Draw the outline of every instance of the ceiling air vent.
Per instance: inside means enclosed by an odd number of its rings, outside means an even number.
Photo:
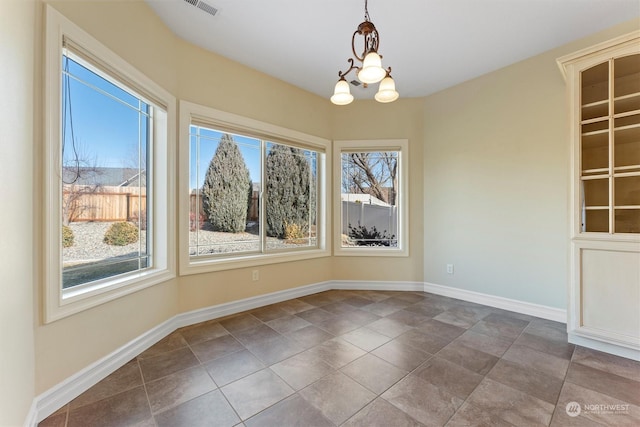
[[[361,85],[361,82],[357,80],[353,79],[355,80],[350,81],[350,82],[352,85],[357,87]]]
[[[186,2],[196,7],[213,16],[217,14],[218,11],[219,10],[207,3],[201,0],[183,0]]]

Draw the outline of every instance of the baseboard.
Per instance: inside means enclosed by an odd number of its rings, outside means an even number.
[[[226,316],[268,305],[332,289],[331,282],[320,282],[320,283],[303,286],[267,294],[230,302],[188,312],[177,315],[175,319],[176,325],[176,329],[182,327]]]
[[[31,405],[25,421],[24,426],[27,427],[36,426],[38,422],[38,413],[36,405],[36,401],[34,398]]]
[[[335,290],[423,291],[518,312],[557,321],[566,322],[566,312],[562,310],[438,285],[419,282],[365,281],[328,281],[257,296],[179,314],[146,332],[118,349],[58,384],[35,398],[25,423],[26,427],[34,427],[41,421],[128,362],[137,355],[179,328],[272,304],[328,290]]]
[[[363,290],[386,291],[416,291],[423,292],[424,290],[423,282],[403,282],[381,281],[332,281],[330,284],[330,289],[341,290]]]
[[[35,398],[24,426],[34,427],[41,421],[128,362],[137,355],[179,328],[272,304],[332,289],[331,281],[319,283],[253,297],[179,314],[146,332],[118,349],[68,378]]]
[[[34,405],[36,413],[35,421],[39,422],[80,395],[145,350],[175,330],[175,317],[153,328],[99,360],[78,372],[35,398]],[[34,426],[37,424],[28,424],[24,424]]]
[[[568,337],[568,341],[573,344],[589,348],[607,353],[612,354],[637,361],[640,361],[640,350],[624,346],[606,342],[600,339],[593,339],[569,332]]]
[[[461,289],[424,282],[424,292],[431,293],[480,304],[528,315],[563,323],[567,323],[567,311],[565,310],[507,298],[470,291]]]

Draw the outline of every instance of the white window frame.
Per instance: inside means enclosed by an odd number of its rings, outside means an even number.
[[[44,104],[45,136],[43,168],[44,196],[42,213],[44,226],[44,322],[48,323],[168,280],[175,277],[174,234],[173,216],[175,167],[169,155],[175,146],[175,133],[176,101],[173,96],[47,4],[46,13],[45,69],[45,99]],[[153,230],[151,251],[152,267],[104,279],[76,288],[62,289],[62,250],[61,231],[62,227],[61,144],[61,81],[63,46],[63,40],[70,40],[99,63],[104,71],[138,90],[163,109],[154,108],[153,145],[151,163],[153,170],[151,217],[149,221]]]
[[[178,193],[179,203],[179,275],[186,275],[294,261],[331,256],[330,243],[331,218],[328,208],[330,204],[330,187],[328,183],[328,177],[331,170],[331,141],[326,139],[197,104],[180,100],[179,188]],[[219,130],[232,130],[237,133],[269,139],[279,143],[289,143],[300,148],[307,147],[325,153],[319,156],[317,179],[318,190],[317,207],[317,237],[318,247],[313,249],[303,248],[286,251],[254,253],[231,253],[227,255],[211,257],[189,256],[189,220],[190,144],[189,132],[191,124],[206,125]]]
[[[409,143],[407,139],[390,139],[388,140],[336,140],[333,144],[334,171],[333,176],[334,209],[333,214],[335,220],[333,237],[334,247],[333,255],[338,256],[372,256],[395,257],[409,257],[408,214],[409,174],[408,170],[409,160]],[[342,154],[349,152],[374,152],[395,151],[399,153],[398,163],[399,195],[397,232],[398,246],[393,248],[384,246],[368,247],[364,246],[342,247],[342,202],[341,198],[342,164]]]

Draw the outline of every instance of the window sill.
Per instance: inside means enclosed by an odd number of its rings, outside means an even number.
[[[51,285],[47,286],[56,295],[49,295],[46,311],[45,322],[50,323],[130,294],[163,282],[173,279],[177,276],[173,271],[166,269],[157,269],[148,271],[139,272],[106,281],[100,284],[86,286],[76,289],[58,290],[57,286]]]
[[[382,249],[379,247],[372,247],[370,248],[336,248],[334,251],[334,256],[359,257],[409,257],[408,249]]]
[[[266,254],[262,253],[253,255],[241,254],[235,257],[213,258],[204,258],[184,257],[181,264],[180,271],[181,276],[229,270],[243,268],[257,267],[263,265],[305,260],[326,257],[331,255],[329,251],[325,249],[311,249],[307,250],[302,250],[295,253],[276,253]]]

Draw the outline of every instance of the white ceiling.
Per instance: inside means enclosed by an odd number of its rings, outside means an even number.
[[[368,0],[369,15],[380,35],[379,53],[383,56],[383,67],[392,66],[392,74],[401,97],[422,97],[631,19],[640,16],[640,0]],[[338,71],[348,69],[347,59],[351,56],[351,38],[359,23],[364,20],[364,0],[203,0],[219,10],[214,17],[183,0],[145,0],[176,35],[206,49],[324,97],[329,97],[338,78]],[[372,98],[375,88],[351,90],[356,98]],[[356,78],[352,71],[346,80]]]

